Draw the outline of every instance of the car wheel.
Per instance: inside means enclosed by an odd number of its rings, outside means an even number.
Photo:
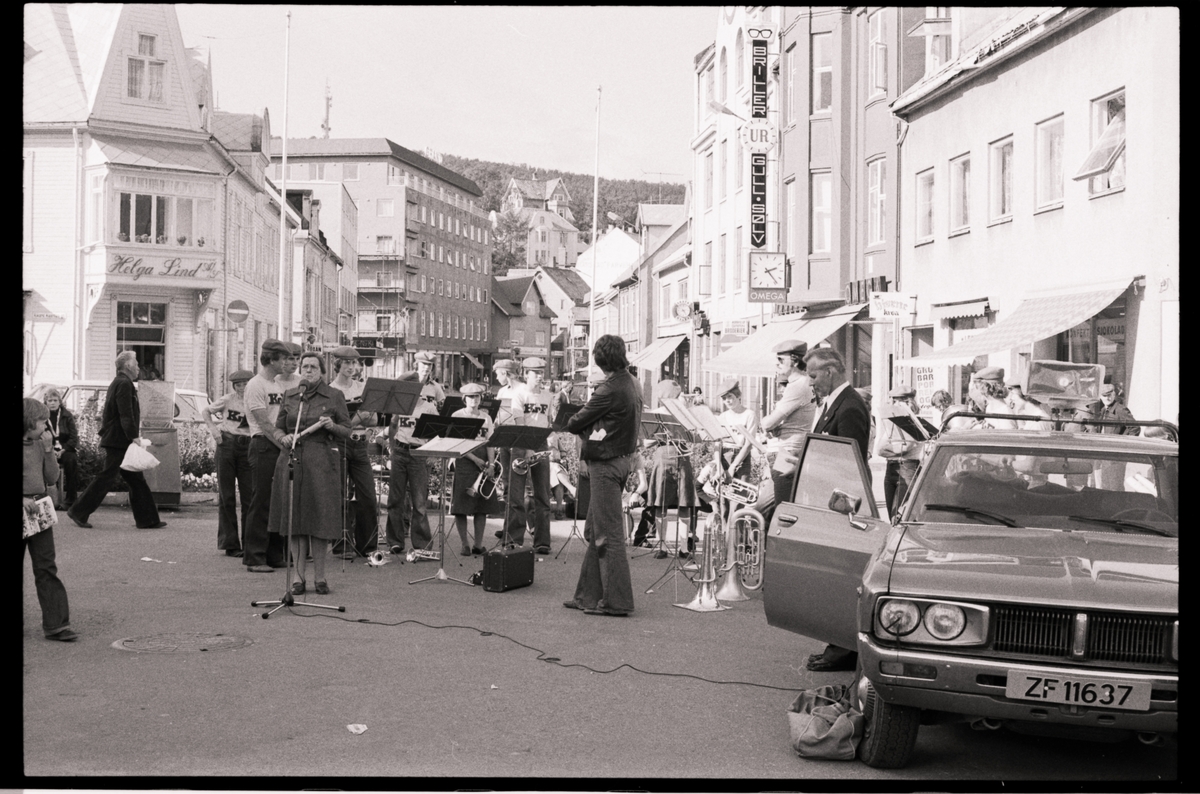
[[[871,683],[866,681],[859,690],[862,694],[862,706],[864,717],[864,733],[858,752],[859,759],[873,768],[900,768],[906,765],[914,747],[920,725],[920,709],[908,706],[891,705],[882,700]]]

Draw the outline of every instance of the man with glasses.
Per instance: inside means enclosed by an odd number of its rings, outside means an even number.
[[[808,351],[807,343],[799,340],[785,340],[774,347],[777,377],[780,382],[786,384],[783,394],[773,410],[761,422],[762,429],[778,439],[778,450],[771,471],[775,506],[791,499],[796,471],[797,456],[805,434],[811,429],[816,408],[813,402],[813,389],[806,369],[805,356]],[[763,513],[769,525],[770,513]]]

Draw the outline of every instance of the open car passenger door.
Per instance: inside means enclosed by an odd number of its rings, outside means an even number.
[[[870,484],[870,476],[854,439],[808,433],[800,451],[792,499],[775,507],[766,543],[763,596],[768,624],[849,649],[856,649],[858,599],[866,564],[884,540],[889,523],[879,518]],[[862,517],[854,514],[851,505],[864,511]]]

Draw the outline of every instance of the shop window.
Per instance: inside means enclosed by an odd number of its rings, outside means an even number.
[[[116,352],[131,350],[135,353],[141,371],[140,378],[146,380],[161,380],[165,371],[165,348],[167,303],[117,301]]]
[[[1091,132],[1092,148],[1073,180],[1089,179],[1089,193],[1093,195],[1125,187],[1125,124],[1126,112],[1124,91],[1117,93],[1093,102],[1091,109]]]

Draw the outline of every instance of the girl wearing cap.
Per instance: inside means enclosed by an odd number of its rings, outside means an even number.
[[[495,449],[488,447],[463,455],[456,459],[452,493],[451,512],[462,543],[462,556],[481,555],[485,553],[483,539],[489,507],[489,499],[470,490],[485,467],[491,467],[495,457]],[[486,439],[493,431],[493,423],[489,413],[481,408],[482,399],[485,389],[481,384],[467,383],[460,390],[466,407],[453,412],[452,418],[483,418],[484,424],[480,431],[480,439]],[[473,519],[474,543],[468,543],[467,520],[469,515]]]

